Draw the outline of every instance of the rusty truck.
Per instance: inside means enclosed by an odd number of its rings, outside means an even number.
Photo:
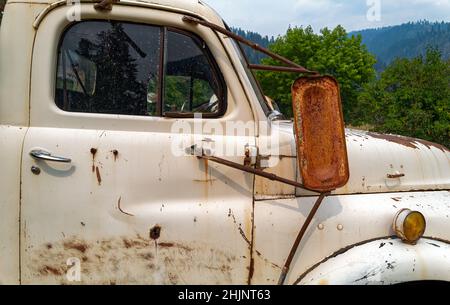
[[[5,5],[0,34],[0,284],[391,284],[419,281],[450,281],[450,151],[444,146],[423,140],[344,128],[338,83],[333,78],[300,66],[232,33],[219,15],[202,0],[130,0],[112,1],[8,0]],[[254,75],[253,70],[270,70],[299,74],[292,87],[293,120],[284,118],[273,100],[265,97]],[[245,45],[279,60],[280,66],[249,65],[242,50]]]

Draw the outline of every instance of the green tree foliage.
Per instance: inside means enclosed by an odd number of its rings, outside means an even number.
[[[348,36],[343,27],[339,26],[332,30],[325,28],[318,34],[314,33],[311,27],[289,29],[285,35],[278,37],[274,43],[269,47],[271,50],[288,58],[301,65],[324,74],[330,74],[337,78],[340,84],[345,117],[347,121],[351,121],[351,110],[363,85],[375,77],[375,71],[373,67],[375,59],[361,42],[361,36]],[[267,72],[258,72],[257,75],[266,94],[276,100],[284,114],[288,116],[292,115],[290,86],[299,75],[291,73]],[[279,65],[278,61],[268,58],[261,61],[265,64]]]
[[[79,44],[78,53],[92,60],[97,65],[97,80],[95,98],[95,103],[91,106],[97,108],[97,112],[110,113],[144,113],[145,111],[142,106],[142,100],[146,100],[147,90],[147,84],[140,83],[137,78],[137,66],[136,59],[130,55],[130,45],[124,38],[123,34],[124,30],[122,24],[117,24],[109,30],[100,32],[97,36],[98,45],[93,45],[88,41],[82,39]]]
[[[424,56],[419,56],[413,59],[397,59],[382,73],[380,78],[367,85],[359,96],[357,105],[354,109],[354,117],[358,118],[353,124],[363,124],[367,123],[373,125],[376,131],[400,134],[438,142],[450,148],[450,60],[444,60],[441,53],[437,49],[429,48]]]

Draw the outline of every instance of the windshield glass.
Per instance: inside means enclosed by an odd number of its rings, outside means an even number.
[[[265,114],[267,115],[270,113],[270,109],[267,104],[267,102],[265,98],[261,88],[253,73],[248,67],[248,62],[246,57],[240,45],[233,39],[231,39],[233,47],[234,47],[237,53],[243,67],[255,93],[258,99],[258,100],[262,107]]]

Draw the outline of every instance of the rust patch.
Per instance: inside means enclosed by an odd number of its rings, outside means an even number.
[[[40,274],[43,275],[47,275],[51,274],[52,275],[56,275],[58,276],[63,274],[63,272],[58,268],[53,267],[46,265],[40,270]]]
[[[416,145],[419,143],[425,146],[429,149],[431,149],[431,147],[435,147],[443,152],[449,152],[450,150],[444,146],[439,144],[424,140],[404,136],[388,134],[381,134],[372,132],[368,132],[368,135],[374,138],[379,139],[385,140],[391,142],[410,148],[416,149],[420,148]]]
[[[157,225],[155,225],[152,229],[151,227],[149,234],[151,239],[154,240],[158,239],[160,236],[161,230],[161,226]]]
[[[69,267],[65,264],[68,257],[78,257],[82,262],[81,266],[82,280],[79,284],[172,284],[239,284],[241,280],[233,270],[234,262],[240,259],[227,249],[213,249],[209,245],[199,242],[190,242],[189,245],[179,242],[166,241],[160,244],[158,251],[152,246],[153,242],[150,238],[143,238],[138,234],[133,236],[124,236],[88,241],[82,240],[75,236],[69,237],[69,239],[52,243],[52,249],[47,249],[46,244],[34,247],[30,252],[28,258],[24,263],[24,268],[32,274],[33,278],[25,281],[47,284],[74,284],[66,280],[65,273]],[[83,244],[88,251],[81,253],[74,244]],[[168,248],[163,245],[174,245]],[[70,244],[70,249],[64,246]]]
[[[148,246],[148,243],[141,239],[132,239],[122,238],[124,247],[128,249],[131,248],[144,248]]]
[[[95,170],[97,179],[98,185],[102,185],[101,184],[102,181],[100,172],[99,167],[95,167]]]
[[[175,245],[174,243],[162,242],[163,243],[158,243],[158,246],[163,247],[165,247],[170,248],[175,246]]]
[[[87,246],[84,242],[73,240],[72,241],[68,241],[63,244],[64,248],[67,249],[74,249],[82,253],[84,253],[86,252],[88,247]]]
[[[133,217],[134,215],[130,213],[124,211],[121,207],[121,197],[119,197],[118,202],[118,208],[120,212],[126,215],[131,216]]]
[[[318,77],[299,77],[292,86],[292,100],[294,119],[294,125],[297,147],[299,154],[298,162],[304,186],[310,190],[321,191],[329,191],[343,186],[349,181],[349,172],[342,107],[339,86],[336,80],[330,76],[322,76]]]
[[[190,252],[194,250],[192,248],[178,243],[166,242],[161,242],[157,244],[159,245],[157,246],[164,248],[176,248],[181,249],[187,252]]]

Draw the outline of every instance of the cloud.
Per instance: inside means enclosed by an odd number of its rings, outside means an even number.
[[[317,31],[324,27],[332,28],[340,24],[344,26],[348,31],[385,26],[426,19],[432,21],[450,21],[450,0],[329,0],[211,0],[204,0],[217,10],[225,19],[229,25],[240,27],[244,29],[256,31],[262,34],[273,35],[283,34],[289,26],[304,26],[311,25]],[[380,1],[380,20],[368,20],[367,15],[368,10],[373,7],[373,1]]]

